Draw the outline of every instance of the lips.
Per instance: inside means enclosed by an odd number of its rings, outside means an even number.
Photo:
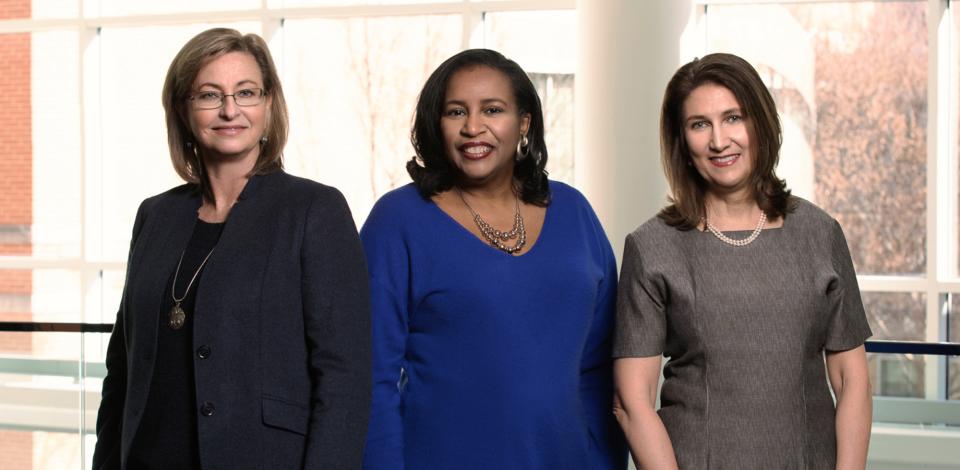
[[[213,129],[217,134],[227,136],[232,136],[237,135],[244,131],[247,128],[244,126],[223,126],[219,127],[214,127]]]
[[[471,142],[462,145],[458,148],[465,158],[475,160],[484,158],[492,152],[493,146],[485,143],[477,142]]]
[[[734,164],[740,158],[740,154],[734,154],[732,155],[709,157],[708,159],[713,166],[720,167],[726,167]]]

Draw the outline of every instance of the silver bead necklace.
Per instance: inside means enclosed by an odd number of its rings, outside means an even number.
[[[501,231],[496,229],[483,220],[481,216],[467,203],[460,188],[457,188],[457,192],[461,200],[470,212],[481,233],[488,242],[493,246],[509,254],[514,254],[518,252],[525,246],[526,240],[526,233],[523,219],[520,213],[519,197],[515,193],[516,205],[513,228],[509,231]],[[507,246],[505,242],[516,239],[516,243],[511,246]]]
[[[761,215],[757,226],[750,235],[746,238],[738,240],[730,238],[724,234],[709,222],[709,221],[705,216],[704,221],[707,230],[709,231],[719,239],[725,243],[735,246],[745,246],[753,242],[759,235],[763,229],[767,220],[766,214],[761,210]]]

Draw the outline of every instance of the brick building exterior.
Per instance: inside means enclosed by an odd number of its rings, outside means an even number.
[[[0,34],[0,139],[0,241],[0,255],[31,255],[31,233],[33,205],[32,179],[31,42],[30,33]],[[13,321],[25,321],[31,318],[30,296],[32,289],[32,272],[28,270],[0,270],[0,320]],[[0,430],[0,461],[4,469],[29,470],[33,469],[33,434],[28,432]],[[30,333],[0,333],[0,354],[29,354],[32,348]],[[0,0],[0,19],[29,18],[31,9],[31,0]]]

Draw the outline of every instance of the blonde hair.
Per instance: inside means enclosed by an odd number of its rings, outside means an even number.
[[[202,169],[201,154],[202,150],[197,147],[187,117],[189,109],[188,98],[192,92],[193,84],[201,69],[211,61],[228,53],[239,52],[250,54],[256,61],[262,73],[264,92],[270,99],[265,132],[266,141],[261,144],[259,156],[251,174],[263,174],[282,169],[282,152],[287,141],[289,125],[287,109],[278,74],[267,45],[261,37],[255,34],[242,34],[234,29],[214,28],[200,33],[187,42],[174,58],[167,72],[162,94],[162,100],[165,111],[169,150],[174,169],[181,178],[189,183],[197,184],[206,198],[212,198],[207,180]]]

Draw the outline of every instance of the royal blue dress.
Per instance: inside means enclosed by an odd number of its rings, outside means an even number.
[[[563,183],[550,182],[552,195],[540,236],[523,256],[508,255],[479,239],[409,185],[386,194],[374,206],[361,232],[371,277],[374,367],[373,401],[364,466],[366,470],[626,469],[626,447],[612,412],[611,342],[617,282],[613,251],[594,212],[581,194]]]

